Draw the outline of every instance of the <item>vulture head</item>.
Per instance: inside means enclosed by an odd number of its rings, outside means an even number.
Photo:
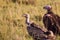
[[[47,5],[43,7],[43,9],[50,10],[53,8],[49,5]]]
[[[29,18],[29,14],[23,14],[24,17]]]

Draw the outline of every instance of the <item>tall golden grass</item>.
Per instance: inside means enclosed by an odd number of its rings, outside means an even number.
[[[54,13],[60,16],[60,0],[0,0],[0,40],[32,40],[34,39],[30,36],[29,35],[26,28],[27,27],[25,23],[25,18],[21,16],[25,13],[29,13],[31,17],[30,20],[33,21],[35,22],[33,23],[35,23],[41,26],[41,27],[44,26],[42,20],[43,15],[47,12],[44,10],[43,11],[43,6],[47,5],[51,5],[53,8]],[[57,40],[60,40],[60,38],[58,35]]]

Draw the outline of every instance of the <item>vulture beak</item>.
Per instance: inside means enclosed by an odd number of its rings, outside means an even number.
[[[42,8],[45,9],[45,7]]]

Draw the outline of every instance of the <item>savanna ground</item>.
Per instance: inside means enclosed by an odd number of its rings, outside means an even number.
[[[39,26],[44,26],[42,20],[43,15],[46,13],[46,10],[43,9],[43,6],[47,5],[51,5],[53,8],[53,12],[58,15],[60,16],[60,0],[0,0],[0,40],[32,40],[34,39],[30,36],[29,35],[26,29],[25,18],[21,16],[25,13],[29,13],[31,17],[30,20],[36,22],[34,23],[41,25]],[[60,40],[60,38],[58,35],[56,40]]]

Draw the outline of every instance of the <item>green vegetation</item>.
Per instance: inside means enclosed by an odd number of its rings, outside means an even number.
[[[31,36],[30,37],[27,31],[25,22],[25,18],[21,16],[25,13],[29,13],[31,17],[31,19],[30,17],[31,21],[34,21],[35,23],[41,25],[39,26],[43,26],[42,19],[43,15],[47,12],[44,10],[43,11],[43,6],[47,5],[51,5],[53,8],[54,13],[60,16],[60,0],[0,0],[0,40],[33,40]],[[57,40],[60,40],[60,38],[58,35]],[[39,20],[39,18],[40,18],[40,19]]]

